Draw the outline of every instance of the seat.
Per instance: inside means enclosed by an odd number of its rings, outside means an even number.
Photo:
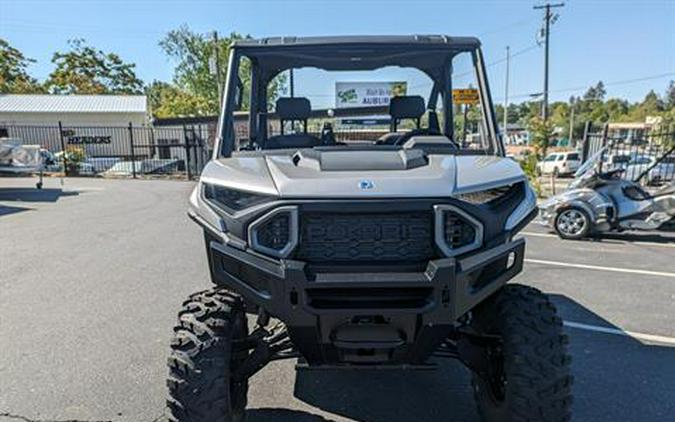
[[[307,133],[307,120],[310,116],[311,112],[311,104],[307,98],[299,97],[284,97],[278,99],[276,103],[276,113],[280,121],[281,133],[278,135],[270,137],[264,144],[263,149],[305,148],[309,148],[321,145],[321,139]],[[303,133],[284,134],[284,123],[288,121],[300,121],[303,125]]]
[[[378,139],[377,144],[392,145],[396,145],[404,134],[397,131],[399,122],[404,119],[411,119],[415,121],[417,127],[413,131],[421,131],[420,125],[421,119],[425,112],[425,106],[424,99],[420,96],[397,96],[390,99],[389,109],[389,113],[391,117],[391,122],[390,133],[384,135]]]

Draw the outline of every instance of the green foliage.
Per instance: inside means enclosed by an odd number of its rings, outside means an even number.
[[[554,126],[552,120],[544,121],[539,115],[531,118],[528,125],[528,129],[531,134],[531,145],[533,146],[535,154],[540,158],[545,157],[549,146],[554,134]]]
[[[38,93],[43,92],[43,89],[36,79],[30,76],[27,70],[29,65],[35,62],[35,60],[25,57],[22,52],[13,47],[5,40],[0,37],[0,93],[15,93],[13,94]]]
[[[599,82],[590,88],[580,97],[573,96],[567,101],[554,102],[550,104],[550,120],[555,128],[559,128],[566,138],[568,133],[572,111],[574,109],[573,137],[578,140],[583,136],[584,122],[591,121],[597,127],[609,122],[644,122],[647,117],[659,116],[668,121],[675,116],[675,81],[671,81],[662,96],[653,91],[649,92],[642,101],[633,103],[622,99],[614,98],[605,99],[606,91],[603,83]],[[537,101],[530,101],[517,104],[509,104],[509,123],[517,123],[528,128],[532,119],[540,114],[541,103]],[[501,125],[503,119],[503,106],[496,105],[497,118]]]
[[[162,118],[182,116],[207,115],[210,112],[209,105],[204,98],[194,95],[171,84],[159,81],[154,81],[146,87],[146,93],[153,115],[158,118]]]
[[[90,46],[82,38],[68,41],[70,51],[53,53],[52,62],[57,66],[49,76],[45,85],[50,93],[59,94],[141,94],[143,89],[143,82],[137,78],[134,70],[135,64],[124,63],[119,56],[113,53],[105,53]]]
[[[218,75],[212,74],[210,63],[216,49],[218,59],[220,80],[224,81],[227,70],[232,43],[237,40],[251,38],[233,32],[227,37],[219,39],[216,48],[212,37],[192,31],[188,26],[184,25],[179,28],[171,31],[158,43],[168,57],[176,62],[173,81],[175,85],[184,95],[174,96],[175,104],[169,110],[176,110],[180,109],[191,110],[198,106],[194,114],[218,114],[219,108]],[[242,98],[241,110],[247,110],[248,106],[250,87],[250,63],[246,60],[242,60],[239,71],[240,80],[244,88]],[[268,88],[268,100],[273,102],[285,86],[286,74],[281,74],[271,82]],[[187,100],[189,104],[178,104],[182,100]]]
[[[64,153],[64,157],[67,166],[66,169],[67,174],[73,175],[78,173],[79,169],[79,164],[86,160],[86,153],[84,149],[79,147],[67,146]]]
[[[603,101],[606,95],[606,90],[602,81],[599,81],[596,85],[589,88],[584,95],[583,98],[586,101]]]
[[[675,109],[675,81],[671,80],[665,94],[664,99],[665,104],[666,108],[671,109]]]
[[[538,160],[535,154],[530,154],[525,156],[524,160],[518,161],[523,171],[529,180],[530,184],[535,191],[538,197],[540,197],[542,192],[541,184],[537,175],[536,169]]]

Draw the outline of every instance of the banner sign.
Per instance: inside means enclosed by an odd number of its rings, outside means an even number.
[[[388,107],[391,97],[406,95],[407,91],[407,82],[336,82],[335,87],[335,107],[339,109],[346,109],[356,107]],[[388,125],[390,121],[389,115],[379,115],[377,116],[366,116],[340,119],[340,124],[352,126],[369,126]]]
[[[399,95],[406,95],[407,89],[407,82],[336,82],[335,86],[336,94],[335,93],[336,108],[364,107],[371,106],[388,106],[391,97]]]
[[[479,93],[477,89],[473,89],[452,89],[453,102],[456,104],[463,104],[474,105],[479,103],[480,101],[479,97]]]

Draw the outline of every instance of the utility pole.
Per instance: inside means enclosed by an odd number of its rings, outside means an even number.
[[[574,98],[573,96],[570,100],[570,117],[569,138],[569,146],[572,147],[576,147],[576,143],[573,140],[573,133],[575,114],[575,109],[576,103]]]
[[[506,143],[507,138],[508,134],[507,126],[508,122],[508,109],[509,101],[508,103],[509,87],[509,77],[510,55],[510,48],[508,45],[506,48],[506,64],[505,87],[504,107],[503,118],[503,137],[502,142]]]
[[[549,41],[551,20],[553,16],[551,12],[552,8],[564,7],[564,3],[550,4],[552,3],[546,3],[545,5],[535,6],[532,8],[537,9],[545,9],[544,24],[545,51],[544,66],[544,84],[542,108],[542,119],[547,122],[548,116],[548,104],[549,82]]]
[[[222,101],[223,91],[221,73],[220,69],[219,48],[219,42],[218,35],[217,31],[213,31],[213,69],[211,69],[211,73],[215,76],[218,92],[218,98],[219,110],[222,106]]]

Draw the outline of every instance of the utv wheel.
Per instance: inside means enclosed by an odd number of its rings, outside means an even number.
[[[591,221],[587,212],[580,208],[574,207],[568,207],[560,210],[556,216],[554,226],[555,230],[560,237],[564,239],[580,239],[586,237],[590,231]]]
[[[193,294],[183,303],[174,332],[168,364],[169,368],[167,405],[169,409],[169,420],[175,422],[239,422],[244,420],[247,401],[248,381],[235,382],[230,376],[247,354],[237,353],[233,346],[233,340],[245,338],[248,332],[247,322],[242,301],[239,296],[224,290],[210,290]]]
[[[571,360],[567,353],[567,338],[562,331],[562,321],[556,314],[556,310],[545,295],[536,289],[516,284],[505,286],[501,291],[479,306],[473,314],[473,327],[480,332],[501,337],[502,343],[499,349],[490,351],[488,376],[473,375],[473,388],[479,414],[484,422],[565,422],[571,419],[571,386],[573,381],[569,366]]]

